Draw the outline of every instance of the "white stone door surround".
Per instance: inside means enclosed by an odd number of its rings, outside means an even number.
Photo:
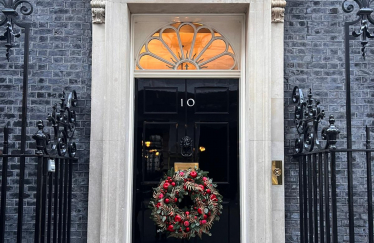
[[[271,181],[271,163],[273,159],[284,160],[283,99],[283,15],[285,4],[284,0],[117,0],[96,0],[91,2],[93,17],[92,82],[90,164],[88,224],[88,243],[100,242],[105,243],[131,243],[132,223],[133,150],[134,104],[134,70],[131,59],[132,54],[131,21],[132,14],[235,14],[243,14],[245,18],[245,34],[240,77],[240,160],[240,182],[241,242],[262,243],[269,242],[280,243],[285,241],[284,232],[284,186],[272,186]]]

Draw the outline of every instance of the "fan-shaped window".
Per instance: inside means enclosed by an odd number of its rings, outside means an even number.
[[[136,70],[160,70],[164,69],[183,70],[220,69],[218,70],[237,70],[238,66],[233,49],[225,37],[213,29],[205,25],[198,23],[175,23],[164,27],[156,32],[146,40],[139,53],[136,60]]]

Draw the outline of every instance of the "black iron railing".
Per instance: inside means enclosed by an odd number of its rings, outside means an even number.
[[[363,206],[367,208],[367,229],[365,237],[369,243],[373,243],[373,204],[372,199],[373,195],[372,180],[372,160],[371,155],[374,151],[370,146],[370,129],[366,126],[366,148],[360,149],[340,149],[336,147],[337,140],[337,136],[340,132],[335,125],[335,120],[333,116],[329,117],[329,126],[321,129],[320,133],[323,141],[319,140],[318,135],[318,126],[325,115],[324,111],[319,108],[319,102],[313,99],[311,91],[309,91],[308,98],[304,99],[302,91],[296,86],[293,92],[293,101],[297,104],[295,108],[295,123],[299,137],[295,143],[295,153],[294,157],[298,160],[299,166],[299,199],[300,221],[300,242],[305,243],[312,243],[316,242],[327,243],[333,242],[334,243],[343,242],[343,240],[338,241],[339,236],[338,232],[345,232],[339,229],[347,226],[338,223],[338,212],[347,212],[349,216],[339,220],[348,221],[348,234],[350,241],[355,240],[355,229],[354,214],[355,206],[363,207],[362,203],[356,206],[353,186],[359,182],[355,183],[353,175],[354,174],[353,167],[358,164],[365,164],[364,167],[366,178],[366,197],[364,200],[367,204]],[[342,190],[341,186],[347,186],[348,204],[337,203],[337,199],[341,198]],[[350,156],[359,158],[354,161],[353,159],[346,159]],[[339,166],[340,175],[337,175],[337,163]],[[340,189],[336,190],[339,185]]]
[[[44,131],[44,126],[42,121],[37,122],[38,130],[33,136],[36,142],[36,150],[35,154],[8,154],[9,150],[9,127],[4,127],[4,143],[3,152],[0,156],[2,160],[2,168],[0,231],[0,243],[7,241],[13,242],[14,239],[6,239],[6,230],[5,225],[7,216],[7,212],[8,180],[8,163],[10,159],[17,161],[27,161],[37,164],[37,179],[35,203],[35,219],[33,223],[35,228],[34,235],[34,243],[47,242],[70,242],[71,209],[72,191],[73,164],[79,161],[75,158],[76,152],[76,146],[72,139],[75,129],[76,115],[73,109],[77,104],[77,96],[74,90],[68,97],[67,102],[63,93],[59,107],[56,103],[53,107],[53,112],[49,114],[47,120],[52,124],[54,136]],[[25,182],[22,176],[29,172],[34,173],[33,167],[27,167],[20,162],[19,169],[18,187],[24,192]],[[23,230],[24,219],[23,214],[18,214],[17,231],[17,242],[21,243]],[[17,204],[18,209],[17,212],[23,212],[24,205],[23,200],[24,194],[18,194]],[[27,168],[32,171],[26,171]]]
[[[9,242],[22,243],[24,226],[24,210],[25,174],[35,174],[34,168],[26,165],[36,164],[37,178],[37,185],[35,191],[35,216],[31,224],[35,227],[34,236],[34,242],[70,242],[70,232],[73,164],[77,162],[76,156],[76,144],[71,141],[75,130],[76,116],[74,108],[77,104],[77,96],[74,90],[65,100],[65,93],[62,94],[61,103],[53,105],[53,112],[49,114],[47,119],[52,125],[54,137],[44,131],[44,126],[42,121],[37,122],[38,131],[32,136],[36,143],[36,151],[34,155],[30,154],[26,150],[27,105],[28,89],[29,49],[29,34],[32,23],[27,21],[23,17],[29,15],[33,12],[33,5],[27,0],[0,0],[0,11],[4,17],[0,21],[0,27],[5,26],[5,31],[0,37],[0,41],[5,41],[6,57],[10,62],[11,49],[18,46],[14,40],[22,35],[20,29],[24,29],[24,49],[21,126],[20,147],[19,154],[9,154],[9,127],[4,128],[4,146],[0,157],[2,161],[1,183],[0,238],[0,243]],[[6,238],[6,220],[11,206],[7,204],[8,195],[10,200],[16,200],[17,210],[17,222],[11,222],[11,229],[7,231],[13,231],[16,223],[16,240],[12,238]],[[8,189],[15,185],[8,186],[8,180],[14,181],[14,177],[8,179],[9,160],[12,165],[17,165],[11,170],[19,170],[15,173],[18,178],[18,198],[13,194],[9,195]],[[27,243],[31,240],[27,238]]]

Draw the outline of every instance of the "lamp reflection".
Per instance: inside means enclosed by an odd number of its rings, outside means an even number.
[[[162,165],[161,166],[161,161],[162,159],[160,155],[161,155],[159,151],[162,151],[163,141],[162,137],[159,135],[151,135],[148,141],[145,142],[144,157],[146,161],[146,166],[148,174],[149,173],[153,173],[157,171],[161,171]]]

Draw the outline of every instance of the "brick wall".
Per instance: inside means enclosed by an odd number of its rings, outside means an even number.
[[[62,91],[76,90],[78,95],[77,122],[77,129],[75,134],[78,150],[79,163],[74,166],[73,182],[72,223],[71,227],[73,242],[86,242],[88,191],[89,150],[90,122],[91,76],[91,16],[89,0],[31,0],[34,6],[34,11],[29,18],[33,23],[30,38],[30,54],[28,128],[26,132],[30,135],[36,132],[35,122],[40,119],[45,120],[53,104],[59,101]],[[19,148],[21,118],[22,86],[23,36],[15,41],[22,45],[11,52],[12,56],[9,63],[5,59],[4,41],[0,42],[0,142],[1,149],[3,139],[2,135],[3,127],[7,123],[11,128],[11,152],[16,153]],[[28,160],[26,164],[24,227],[24,242],[31,242],[33,231],[33,220],[35,216],[35,193],[36,176],[35,161]],[[7,231],[7,242],[15,242],[16,218],[16,199],[18,195],[18,162],[11,160],[9,166],[8,192],[6,225]],[[29,135],[27,149],[33,154],[35,144]],[[0,28],[1,35],[4,28]]]
[[[285,163],[285,192],[286,214],[286,242],[300,242],[299,236],[298,189],[298,164],[290,156],[293,152],[296,130],[293,122],[294,106],[290,98],[293,87],[296,85],[303,89],[304,95],[311,87],[315,98],[321,100],[321,106],[326,112],[327,117],[320,127],[326,126],[328,117],[331,113],[335,116],[337,125],[341,131],[339,145],[344,149],[346,139],[344,69],[344,22],[353,20],[356,15],[343,13],[341,6],[343,1],[288,0],[285,15],[285,135],[286,142],[285,147],[286,156]],[[369,44],[366,61],[361,58],[359,40],[351,43],[352,97],[352,119],[353,147],[358,148],[363,148],[365,144],[365,135],[364,130],[365,124],[373,128],[374,94],[373,78],[374,56],[374,40]],[[369,242],[365,236],[367,232],[366,170],[364,154],[357,154],[354,158],[354,182],[356,234],[356,242]],[[339,242],[347,242],[348,236],[347,166],[345,155],[340,155],[337,162],[338,202],[338,210]]]

